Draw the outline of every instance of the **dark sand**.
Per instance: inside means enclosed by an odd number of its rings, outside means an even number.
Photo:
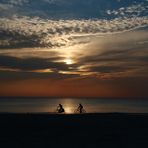
[[[80,148],[78,147],[85,148],[116,148],[114,147],[123,148],[148,148],[148,114],[124,114],[113,113],[109,114],[93,114],[71,115],[66,114],[64,115],[42,114],[0,114],[0,148],[7,148],[5,147],[14,148],[18,147],[21,148],[42,148],[46,147],[50,148],[55,148],[57,147],[62,148],[66,147],[71,148]]]

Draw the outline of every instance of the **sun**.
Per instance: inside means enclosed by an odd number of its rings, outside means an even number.
[[[73,63],[71,59],[66,59],[64,62],[68,65],[72,64]]]

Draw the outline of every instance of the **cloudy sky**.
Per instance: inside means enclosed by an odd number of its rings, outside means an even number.
[[[147,87],[148,89],[148,0],[0,0],[0,85],[0,96],[56,96],[79,97],[85,96],[90,97],[104,96],[105,97],[125,97],[135,96],[139,97],[148,96]]]

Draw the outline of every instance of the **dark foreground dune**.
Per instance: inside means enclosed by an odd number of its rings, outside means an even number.
[[[148,114],[123,114],[113,113],[111,114],[94,114],[72,115],[64,115],[42,114],[0,114],[0,148],[6,148],[4,147],[14,148],[18,147],[23,148],[42,148],[46,147],[51,148],[61,147],[78,148],[78,147],[85,148],[116,148],[114,147],[123,148],[148,148]]]

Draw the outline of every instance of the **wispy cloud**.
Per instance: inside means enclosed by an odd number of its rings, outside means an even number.
[[[53,49],[44,48],[36,49],[28,49],[19,50],[21,49],[9,50],[5,50],[1,51],[0,64],[1,70],[11,69],[8,71],[12,71],[12,69],[27,72],[36,72],[47,73],[72,74],[76,74],[80,76],[85,75],[93,75],[98,78],[109,79],[120,77],[127,77],[134,75],[138,77],[147,77],[148,71],[147,67],[148,61],[148,49],[147,51],[148,44],[147,40],[148,36],[146,31],[133,31],[131,32],[127,32],[116,34],[105,35],[103,36],[97,35],[94,37],[90,36],[89,41],[86,45],[81,45],[77,46],[59,48]],[[72,64],[68,65],[66,63],[67,58],[68,59],[72,60]]]
[[[144,15],[146,16],[148,12],[148,3],[147,1],[143,1],[143,2],[137,4],[137,3],[130,5],[132,6],[122,7],[118,8],[120,9],[111,10],[107,10],[107,14],[112,15],[123,17],[133,17],[137,16]]]
[[[28,3],[30,1],[28,0],[8,0],[8,3],[14,5],[23,5],[24,3]]]

